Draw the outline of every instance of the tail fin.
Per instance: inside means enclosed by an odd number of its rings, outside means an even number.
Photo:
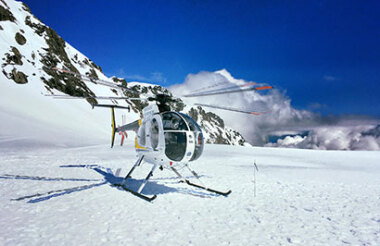
[[[111,107],[111,111],[112,123],[112,134],[111,145],[111,149],[114,145],[114,143],[116,131],[116,127],[115,118],[114,107]]]

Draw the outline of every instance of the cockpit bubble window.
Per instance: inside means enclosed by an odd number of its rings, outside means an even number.
[[[198,131],[200,132],[201,130],[199,126],[195,121],[194,119],[193,119],[189,116],[185,114],[181,113],[178,113],[187,121],[187,123],[191,131]]]
[[[184,132],[165,132],[165,145],[166,145],[165,149],[165,153],[167,157],[173,161],[181,161],[185,155],[186,151],[187,144],[186,137],[186,133]]]
[[[195,144],[195,149],[193,154],[190,160],[191,161],[197,160],[201,155],[203,151],[204,147],[204,142],[203,135],[201,131],[197,132],[194,132],[195,138],[196,139]]]
[[[152,147],[155,151],[158,145],[159,137],[159,128],[158,123],[156,119],[153,119],[151,125],[151,141]]]
[[[199,158],[201,155],[203,151],[204,147],[204,141],[202,132],[199,126],[194,119],[193,119],[189,116],[185,114],[180,113],[180,114],[186,121],[191,131],[193,132],[195,141],[195,147],[194,152],[190,160],[191,161],[193,161]]]
[[[162,116],[163,126],[164,130],[188,130],[188,128],[184,119],[176,113],[172,112],[166,112],[162,114]]]
[[[141,146],[145,146],[146,144],[146,136],[145,127],[145,123],[143,124],[139,127],[137,138],[138,136],[138,144]]]

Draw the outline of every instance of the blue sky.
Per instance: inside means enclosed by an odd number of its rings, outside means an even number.
[[[122,0],[106,1],[87,1],[77,0],[55,1],[25,0],[35,15],[52,28],[67,41],[103,68],[107,75],[123,76],[130,80],[142,80],[160,83],[165,86],[183,82],[187,74],[203,71],[213,71],[225,68],[235,77],[260,82],[266,82],[286,91],[294,106],[299,109],[309,109],[326,115],[359,114],[380,117],[380,16],[380,1],[374,1],[180,1],[126,1]]]

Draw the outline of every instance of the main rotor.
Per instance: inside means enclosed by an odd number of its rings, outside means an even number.
[[[150,101],[155,101],[158,107],[160,112],[166,112],[171,110],[170,105],[170,103],[175,102],[175,101],[171,95],[160,93],[161,94],[157,94],[153,97],[148,97],[147,100]]]
[[[220,83],[198,89],[188,94],[182,95],[184,97],[201,97],[215,95],[236,93],[240,93],[248,91],[258,91],[262,90],[273,89],[273,87],[268,85],[251,82],[240,85],[232,85],[226,82]],[[83,98],[89,101],[104,100],[120,100],[143,101],[155,101],[159,109],[160,113],[164,112],[171,111],[170,104],[178,101],[172,95],[165,93],[159,93],[146,98],[122,96],[80,96],[82,97],[63,95],[47,95],[55,98],[64,99]],[[139,96],[139,92],[129,87],[125,84],[98,79],[82,74],[58,68],[49,68],[52,70],[70,75],[84,80],[93,82],[116,89],[121,89],[124,95],[126,93],[134,95]],[[253,115],[259,115],[264,112],[253,112],[249,110],[239,109],[217,105],[211,105],[202,103],[196,103],[193,105],[207,107],[242,113]],[[93,103],[92,107],[105,107],[128,108],[130,107],[119,106],[114,104],[108,105]]]

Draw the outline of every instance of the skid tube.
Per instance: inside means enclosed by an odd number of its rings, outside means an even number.
[[[176,174],[181,180],[182,181],[191,186],[197,187],[198,188],[203,189],[207,191],[215,193],[220,195],[227,196],[233,191],[229,190],[225,192],[224,192],[209,188],[203,185],[199,185],[191,182],[187,179],[186,179],[173,167],[171,167],[172,171],[174,171]],[[196,179],[200,181],[202,183],[197,174],[186,165],[186,166]]]
[[[124,190],[129,192],[138,197],[150,202],[154,200],[157,196],[158,195],[148,196],[141,194],[142,191],[148,181],[151,176],[153,176],[153,173],[157,166],[155,164],[143,182],[140,186],[138,190],[139,191],[135,191],[130,189],[125,186],[126,182],[127,179],[131,177],[132,173],[136,167],[140,165],[142,162],[144,158],[144,155],[142,155],[136,162],[134,165],[123,180],[124,181],[120,184],[114,184],[114,186],[122,188]]]
[[[233,191],[229,190],[225,192],[219,191],[209,188],[196,184],[193,183],[186,179],[185,180],[185,181],[188,185],[193,186],[198,188],[203,189],[207,191],[211,192],[225,196],[227,196]]]
[[[122,184],[114,184],[114,186],[119,187],[126,191],[131,193],[136,196],[149,202],[153,201],[157,196],[157,195],[150,196],[146,196],[142,194],[137,192],[130,189],[129,189]]]

